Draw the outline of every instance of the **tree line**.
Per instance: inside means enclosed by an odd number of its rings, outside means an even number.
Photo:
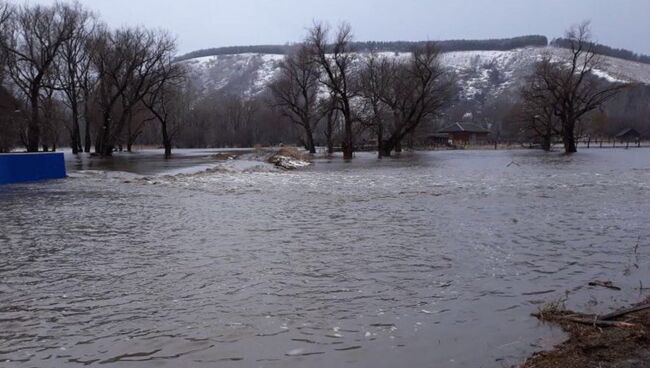
[[[569,51],[568,56],[556,61],[549,54],[535,64],[534,69],[521,91],[520,120],[526,124],[524,128],[533,136],[540,139],[543,150],[550,150],[552,143],[556,137],[560,137],[566,153],[573,153],[577,151],[576,137],[580,135],[581,126],[593,111],[599,109],[608,101],[614,98],[622,91],[631,87],[626,83],[607,83],[598,78],[594,71],[601,65],[602,56],[597,53],[597,45],[591,41],[590,23],[586,22],[569,29],[564,40]]]
[[[590,41],[591,45],[590,46],[593,51],[598,54],[601,55],[609,56],[626,60],[638,62],[646,64],[650,64],[650,55],[639,54],[626,49],[614,48],[601,44]],[[572,40],[568,38],[558,38],[551,41],[551,45],[562,48],[570,49],[572,44]]]
[[[418,133],[445,117],[446,121],[458,120],[477,105],[477,101],[459,101],[455,72],[440,65],[442,51],[488,47],[499,49],[546,43],[544,36],[529,36],[511,39],[479,41],[370,43],[354,41],[351,26],[344,23],[334,27],[317,22],[307,32],[302,42],[280,47],[285,55],[274,79],[262,93],[249,96],[223,91],[204,90],[176,56],[176,41],[167,32],[139,27],[109,28],[94,14],[78,3],[59,2],[52,5],[15,5],[0,1],[0,153],[22,145],[29,151],[52,150],[67,144],[75,154],[84,152],[106,157],[118,150],[131,151],[136,143],[162,146],[167,158],[174,147],[250,147],[260,143],[270,145],[297,141],[313,154],[322,145],[330,154],[340,149],[346,159],[352,158],[355,150],[372,145],[381,157],[402,151],[403,144],[412,145]],[[567,33],[569,57],[561,60],[547,56],[535,65],[525,84],[512,99],[485,102],[476,114],[496,124],[489,127],[498,136],[509,136],[520,141],[538,141],[546,150],[560,138],[567,152],[576,151],[576,142],[591,121],[600,121],[600,132],[612,128],[602,122],[614,116],[603,116],[609,111],[602,106],[621,93],[637,100],[647,95],[624,84],[603,82],[593,71],[601,64],[597,46],[589,39],[589,27],[585,24]],[[631,110],[622,101],[612,105],[623,114]],[[388,48],[401,52],[398,56],[385,54]],[[265,46],[264,53],[274,53],[274,46]]]
[[[12,126],[3,127],[2,135],[15,133],[29,152],[55,150],[62,134],[66,134],[73,153],[89,152],[94,144],[95,153],[102,156],[110,156],[116,147],[131,144],[139,128],[135,117],[145,110],[149,121],[158,121],[165,154],[170,155],[176,129],[189,105],[181,98],[176,98],[184,90],[185,72],[181,64],[172,62],[176,52],[176,42],[168,33],[137,27],[110,29],[91,12],[77,2],[69,3],[58,2],[52,5],[13,5],[2,1],[0,5],[0,25],[1,85],[6,99],[11,99],[18,108],[12,112]]]
[[[535,35],[498,39],[466,40],[447,40],[435,42],[441,52],[464,51],[489,51],[493,50],[504,51],[525,47],[543,47],[548,45],[548,40],[545,36]],[[295,48],[295,45],[288,45],[257,45],[222,47],[197,50],[180,56],[176,59],[180,61],[202,57],[248,53],[287,55]],[[424,46],[428,41],[351,41],[349,47],[352,52],[411,52],[414,48]]]
[[[309,31],[303,43],[296,46],[280,65],[280,75],[270,86],[273,104],[288,118],[303,130],[305,147],[312,153],[316,152],[313,134],[320,123],[325,124],[325,136],[329,154],[333,152],[335,131],[339,132],[344,159],[351,159],[361,136],[374,136],[380,158],[401,151],[402,141],[420,125],[437,117],[450,99],[453,85],[451,73],[441,66],[439,59],[440,52],[432,42],[414,48],[406,58],[392,58],[373,53],[360,55],[352,50],[352,29],[346,22],[334,29],[317,22]]]

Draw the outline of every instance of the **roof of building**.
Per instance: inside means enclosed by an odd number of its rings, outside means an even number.
[[[458,132],[479,133],[489,133],[489,131],[479,125],[474,123],[464,122],[457,122],[438,131],[438,133],[454,133]]]
[[[637,137],[641,136],[640,135],[640,133],[636,131],[636,130],[632,128],[627,128],[629,129],[625,129],[616,135],[617,139],[618,138],[630,135]]]

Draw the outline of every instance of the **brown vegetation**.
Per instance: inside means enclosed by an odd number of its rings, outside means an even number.
[[[526,361],[522,368],[590,368],[597,367],[620,368],[640,368],[650,366],[650,298],[644,302],[630,308],[600,316],[577,313],[565,310],[561,307],[547,308],[534,315],[542,320],[559,324],[569,335],[569,339],[551,351],[538,353]]]

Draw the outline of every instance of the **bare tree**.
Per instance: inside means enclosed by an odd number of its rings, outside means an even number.
[[[77,14],[68,6],[61,3],[56,3],[51,6],[36,5],[32,6],[25,5],[15,8],[11,17],[5,21],[8,32],[6,38],[0,38],[1,46],[8,54],[8,70],[13,83],[29,102],[31,110],[27,133],[27,149],[31,152],[38,151],[41,125],[39,111],[40,94],[47,74],[52,72],[53,64],[62,45],[73,36],[76,23]]]
[[[522,101],[519,111],[520,119],[524,124],[522,128],[527,140],[539,140],[543,150],[550,151],[554,138],[561,136],[562,132],[562,127],[558,118],[555,114],[555,103],[553,94],[546,87],[545,80],[541,78],[539,73],[535,73],[528,77],[526,85],[521,89],[520,93]],[[551,62],[550,56],[546,56],[534,66],[536,69],[549,70]]]
[[[72,153],[76,154],[83,151],[81,136],[80,119],[82,115],[81,108],[82,102],[90,98],[89,91],[86,91],[91,67],[90,53],[88,47],[89,38],[95,30],[96,20],[93,14],[76,2],[69,6],[71,12],[76,13],[72,37],[62,43],[59,56],[56,60],[58,82],[65,95],[71,116],[71,127],[70,132]],[[86,123],[85,129],[89,138],[89,124],[85,115]]]
[[[319,110],[321,115],[325,120],[325,127],[323,133],[325,137],[327,148],[327,152],[329,156],[333,155],[334,151],[334,138],[339,126],[339,112],[336,108],[336,101],[331,95],[319,101]]]
[[[59,90],[55,80],[56,76],[52,75],[46,79],[40,95],[39,109],[42,117],[41,126],[41,135],[40,140],[44,152],[50,151],[55,152],[60,143],[60,134],[67,129],[64,122],[65,106],[57,96]]]
[[[3,1],[0,1],[0,86],[4,85],[4,80],[8,58],[8,54],[7,50],[3,45],[7,44],[7,39],[11,32],[11,24],[10,20],[12,15],[12,9],[9,4]]]
[[[162,60],[156,72],[160,75],[156,78],[157,82],[143,100],[143,102],[150,112],[160,124],[162,139],[165,152],[165,158],[171,158],[173,139],[179,132],[183,122],[186,117],[185,113],[191,102],[184,98],[185,70],[181,65],[173,62],[173,53],[170,52],[165,59]]]
[[[373,130],[376,135],[377,140],[378,158],[383,157],[384,153],[383,142],[384,144],[384,134],[388,110],[382,99],[390,88],[391,83],[393,83],[394,62],[386,58],[381,58],[375,53],[369,53],[364,60],[359,80],[360,93],[363,103],[360,110],[359,118],[363,124]]]
[[[235,146],[242,146],[249,147],[254,144],[253,140],[251,127],[253,126],[255,116],[258,112],[259,106],[257,101],[253,99],[244,99],[238,96],[231,95],[227,95],[223,101],[223,105],[220,112],[220,116],[223,122],[222,128],[220,129],[220,133],[226,136],[227,140],[224,145]]]
[[[112,32],[104,31],[99,34],[94,43],[92,58],[98,77],[98,103],[100,107],[102,118],[101,127],[97,133],[96,150],[101,156],[110,156],[119,140],[127,123],[130,112],[159,82],[160,75],[156,72],[160,65],[176,47],[174,41],[165,33],[159,33],[138,28],[127,28]]]
[[[453,82],[439,62],[439,52],[433,43],[427,43],[422,47],[415,49],[408,61],[395,63],[389,72],[393,77],[382,95],[382,100],[391,110],[393,117],[389,135],[382,145],[384,155],[389,156],[393,150],[400,151],[401,143],[405,136],[414,132],[417,127],[423,122],[433,119],[450,100]]]
[[[355,87],[355,78],[353,66],[355,55],[351,52],[350,45],[352,38],[351,26],[345,22],[339,26],[332,41],[329,37],[329,29],[321,23],[316,23],[310,31],[306,43],[310,48],[313,56],[322,69],[321,83],[328,89],[333,100],[335,108],[341,113],[344,123],[343,153],[344,159],[352,159],[354,150],[354,138],[353,125],[355,121],[353,111],[352,100],[357,94]]]
[[[314,142],[314,133],[317,124],[320,119],[318,108],[318,96],[320,73],[320,68],[312,57],[310,49],[305,45],[300,45],[294,52],[286,56],[280,66],[279,76],[269,87],[272,96],[273,106],[279,109],[285,117],[304,130],[306,147],[312,155],[317,152]]]
[[[601,63],[601,57],[594,52],[595,45],[591,40],[589,22],[585,22],[577,26],[572,27],[567,33],[566,37],[569,43],[569,53],[567,58],[558,62],[547,62],[538,64],[534,72],[536,77],[540,80],[544,89],[551,95],[552,99],[549,103],[561,123],[564,147],[566,153],[572,153],[577,151],[576,142],[576,129],[577,125],[585,115],[602,105],[621,91],[627,85],[617,83],[604,85],[593,73]]]

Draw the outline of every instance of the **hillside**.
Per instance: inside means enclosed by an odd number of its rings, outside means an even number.
[[[519,86],[535,62],[547,53],[556,58],[567,52],[565,49],[548,46],[546,47],[531,47],[500,51],[463,51],[445,52],[442,56],[443,64],[456,72],[458,78],[459,98],[464,99],[480,99],[487,96],[496,97],[502,93]],[[266,54],[245,53],[241,54],[209,56],[181,61],[190,67],[191,75],[199,90],[208,93],[219,91],[225,93],[246,96],[254,96],[263,92],[268,83],[272,81],[284,56],[280,54]],[[602,67],[595,73],[600,77],[612,82],[619,81],[636,82],[650,85],[650,65],[611,57],[603,56]],[[384,52],[387,57],[404,57],[406,53]]]

